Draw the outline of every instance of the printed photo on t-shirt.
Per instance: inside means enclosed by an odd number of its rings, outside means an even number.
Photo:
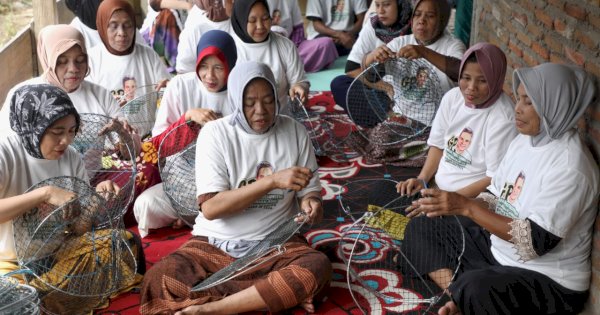
[[[247,210],[254,209],[274,209],[279,202],[285,197],[280,189],[275,189],[262,197],[253,203]],[[238,188],[251,184],[265,177],[269,176],[273,174],[275,170],[271,163],[267,161],[263,161],[257,164],[255,176],[251,178],[242,179],[238,184]]]
[[[468,127],[465,127],[458,136],[453,136],[448,140],[447,145],[445,149],[445,162],[455,166],[463,170],[468,164],[469,166],[472,162],[472,156],[468,150],[471,144],[474,135],[472,129]]]
[[[525,174],[522,172],[520,172],[514,182],[515,183],[507,182],[505,183],[496,207],[496,213],[512,218],[517,218],[518,214],[517,207],[520,206],[518,200],[523,189],[524,184],[525,180]]]
[[[120,103],[125,103],[133,100],[136,96],[137,83],[135,77],[131,76],[126,76],[121,79],[122,84],[120,88],[117,88],[111,91],[112,96]]]
[[[335,22],[343,21],[346,17],[347,19],[348,14],[344,13],[345,4],[345,0],[338,0],[335,5],[331,7],[331,12],[332,20]]]

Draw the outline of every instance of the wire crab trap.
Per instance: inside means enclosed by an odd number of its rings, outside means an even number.
[[[155,123],[156,117],[156,112],[163,94],[163,91],[156,91],[156,84],[152,84],[139,87],[136,88],[134,92],[130,92],[124,96],[123,100],[127,102],[120,109],[120,111],[131,125],[136,129],[143,139],[150,134]]]
[[[341,187],[340,192],[336,197],[344,213],[350,217],[354,223],[364,215],[366,209],[370,206],[382,207],[397,198],[396,187],[397,182],[390,179],[378,179],[361,179],[348,182]]]
[[[21,284],[15,278],[0,276],[0,314],[12,314],[16,315],[27,314],[40,314],[39,301],[36,289],[30,286]]]
[[[383,145],[392,145],[406,142],[415,137],[428,132],[443,94],[441,90],[439,79],[433,67],[427,62],[422,59],[411,60],[400,58],[398,59],[389,59],[383,63],[374,63],[353,80],[347,92],[347,111],[352,121],[359,127],[357,131],[365,140]]]
[[[97,192],[85,181],[75,177],[64,176],[47,179],[31,187],[28,191],[47,186],[57,187],[73,194],[73,198],[59,206],[44,203],[13,220],[13,231],[17,259],[28,284],[36,288],[40,295],[43,309],[50,313],[76,313],[89,311],[107,297],[132,283],[136,273],[137,263],[120,215],[121,211],[121,203],[113,203],[114,194]]]
[[[333,115],[323,114],[307,110],[298,97],[293,97],[287,107],[291,116],[297,121],[304,125],[306,129],[314,149],[316,156],[326,156],[337,162],[344,162],[351,158],[357,155],[345,145],[345,138],[350,132],[349,127],[347,131],[341,130],[334,131],[336,124],[337,116]]]
[[[240,276],[247,275],[264,263],[284,253],[286,249],[284,245],[293,235],[299,232],[302,227],[309,219],[305,216],[299,214],[291,218],[285,223],[279,226],[251,249],[243,257],[239,258],[226,267],[216,272],[192,288],[192,292],[205,290],[221,284]],[[297,217],[304,218],[300,222],[296,222]]]
[[[133,201],[136,172],[135,158],[136,154],[134,141],[129,133],[124,130],[122,124],[115,119],[102,115],[85,113],[80,115],[80,129],[71,145],[81,154],[92,186],[96,186],[99,182],[110,179],[115,182],[120,188],[118,195],[111,199],[109,207],[114,208],[121,208],[121,213],[116,213],[120,218],[125,212],[129,204]]]
[[[348,288],[352,288],[351,282],[356,282],[359,286],[359,290],[350,290],[352,298],[363,313],[368,314],[376,312],[393,313],[407,312],[423,314],[430,314],[440,305],[440,301],[447,298],[444,290],[438,284],[446,286],[452,282],[460,267],[460,262],[464,248],[464,231],[457,217],[453,216],[438,218],[430,218],[423,216],[409,218],[405,216],[406,209],[411,206],[412,202],[420,198],[420,193],[410,196],[400,196],[382,207],[370,205],[359,219],[342,231],[338,255],[347,267]],[[432,272],[446,268],[448,273],[436,273]],[[432,243],[438,245],[439,249],[435,246],[429,247]]]
[[[198,204],[196,199],[195,172],[196,141],[201,127],[192,120],[171,130],[163,139],[159,147],[158,153],[159,159],[159,169],[164,191],[178,215],[187,225],[193,226],[195,219],[199,212]]]

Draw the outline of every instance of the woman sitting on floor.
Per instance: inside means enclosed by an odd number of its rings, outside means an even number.
[[[421,191],[424,197],[415,202],[413,212],[427,214],[412,219],[407,227],[403,249],[414,248],[422,257],[424,248],[427,252],[444,253],[444,244],[453,242],[427,242],[419,231],[426,231],[434,220],[436,216],[457,215],[466,223],[465,234],[466,247],[460,272],[453,283],[443,282],[437,284],[442,288],[447,288],[452,300],[439,310],[440,314],[579,314],[587,300],[591,274],[590,254],[592,241],[592,229],[597,214],[599,183],[598,167],[575,127],[589,105],[594,102],[596,91],[594,78],[579,67],[555,64],[544,64],[531,68],[516,69],[513,76],[513,92],[519,98],[515,110],[517,128],[520,134],[514,139],[493,178],[488,193],[483,194],[481,199],[469,199],[459,194],[435,189],[425,189]],[[450,274],[455,267],[432,259],[425,262],[414,259],[413,262],[421,274],[442,273]]]
[[[399,58],[414,59],[423,58],[429,63],[433,65],[440,82],[442,94],[446,92],[455,86],[454,82],[458,80],[459,61],[465,50],[464,44],[446,31],[451,11],[450,7],[446,0],[420,0],[415,3],[411,19],[412,34],[397,37],[360,57],[360,69],[364,70],[375,62],[383,62],[391,58]],[[354,78],[347,76],[335,77],[331,84],[331,90],[337,105],[347,108],[346,99],[347,91]]]
[[[78,152],[70,146],[80,126],[79,115],[66,93],[53,85],[41,84],[39,85],[26,85],[16,90],[10,101],[10,124],[15,133],[0,138],[0,274],[5,274],[18,269],[13,224],[14,219],[43,204],[61,206],[76,197],[74,193],[54,186],[45,186],[27,192],[30,187],[47,179],[62,176],[72,176],[89,182],[84,164]],[[56,254],[51,270],[31,282],[39,291],[45,308],[55,313],[71,313],[75,311],[90,310],[105,301],[105,297],[82,297],[71,296],[52,289],[47,293],[48,280],[51,285],[63,288],[69,285],[69,277],[56,280],[56,274],[68,271],[76,279],[78,274],[91,273],[100,266],[109,262],[104,260],[116,250],[113,243],[116,238],[108,244],[100,237],[80,236],[76,232],[64,241],[66,245],[71,240],[82,246],[77,253],[70,251],[61,255]],[[131,287],[139,278],[133,277],[135,270],[126,268],[133,266],[125,262],[125,256],[118,265],[118,273],[110,275],[101,275],[104,279],[103,285],[108,287],[107,283],[120,280],[117,275],[123,276],[126,281],[114,285],[120,290]],[[143,273],[145,266],[141,244],[136,236],[128,232],[125,233],[138,260],[138,270]],[[118,193],[120,189],[113,181],[102,181],[95,188],[98,193]],[[88,232],[81,223],[76,228]],[[77,305],[77,310],[64,308]],[[101,235],[103,231],[97,230],[95,235]],[[90,239],[96,241],[86,245]]]
[[[207,123],[200,134],[196,148],[196,175],[197,193],[201,211],[196,220],[191,239],[179,249],[150,269],[145,278],[141,294],[141,313],[156,314],[184,309],[178,314],[228,314],[267,309],[271,312],[277,312],[299,305],[309,312],[314,312],[313,299],[329,282],[331,275],[331,264],[325,255],[311,248],[303,237],[295,235],[285,244],[286,252],[269,260],[251,273],[200,292],[190,292],[191,288],[211,274],[227,266],[237,258],[241,257],[263,238],[300,211],[304,212],[310,222],[318,222],[322,217],[319,177],[314,172],[317,165],[310,141],[304,127],[289,117],[279,115],[280,110],[274,76],[267,65],[254,62],[237,63],[230,76],[234,79],[228,81],[228,100],[234,111],[232,115]],[[270,175],[259,174],[264,167],[270,168]]]
[[[262,62],[269,65],[275,76],[277,84],[277,94],[284,113],[287,113],[287,104],[289,99],[298,96],[303,104],[307,103],[310,84],[306,78],[304,68],[296,47],[292,41],[278,34],[271,32],[271,19],[268,4],[266,0],[235,1],[231,19],[232,27],[235,33],[236,45],[238,49],[238,60]]]
[[[422,188],[435,176],[435,184],[442,190],[457,192],[462,195],[473,198],[487,188],[511,141],[518,134],[514,124],[513,102],[503,91],[507,63],[504,53],[496,46],[486,43],[479,43],[472,46],[462,57],[459,75],[459,86],[445,93],[433,122],[428,140],[429,149],[425,163],[418,177],[399,182],[397,188],[399,193],[411,195]]]
[[[197,71],[176,76],[170,83],[166,89],[157,114],[157,120],[154,127],[152,142],[155,148],[159,149],[162,142],[163,150],[177,152],[198,138],[196,128],[180,127],[176,130],[177,135],[170,135],[167,144],[161,141],[174,129],[190,120],[203,127],[207,122],[231,113],[231,109],[227,105],[227,80],[229,73],[236,63],[237,57],[235,43],[232,37],[225,32],[218,30],[211,30],[203,35],[198,45]],[[147,236],[149,230],[171,225],[177,228],[182,226],[183,222],[179,220],[177,213],[163,190],[163,183],[150,187],[135,200],[134,211],[141,237]],[[174,148],[175,143],[179,149]]]

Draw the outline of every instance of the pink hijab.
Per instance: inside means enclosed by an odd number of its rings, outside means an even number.
[[[474,53],[489,87],[489,92],[488,97],[485,102],[480,105],[476,106],[473,104],[465,103],[467,107],[474,108],[486,108],[494,104],[499,99],[503,92],[507,63],[506,57],[502,50],[495,45],[483,42],[480,42],[470,47],[464,54],[460,64],[459,79],[462,75],[462,73],[467,60]]]
[[[43,28],[39,33],[37,47],[37,52],[40,63],[44,72],[41,76],[49,83],[68,92],[59,80],[55,70],[58,58],[64,53],[76,45],[80,47],[83,53],[87,55],[84,39],[82,34],[75,28],[69,25],[61,24],[56,25],[50,25]]]

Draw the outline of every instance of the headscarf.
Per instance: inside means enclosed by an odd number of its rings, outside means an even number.
[[[68,92],[60,81],[56,73],[56,68],[58,57],[76,45],[80,47],[83,53],[87,55],[83,35],[76,29],[69,25],[59,24],[57,25],[48,25],[41,30],[38,37],[37,52],[40,63],[44,72],[42,76],[47,82]]]
[[[417,0],[414,4],[413,8],[413,12],[411,18],[411,23],[414,17],[414,13],[420,4],[424,1],[432,1],[436,6],[438,17],[438,21],[436,30],[435,35],[432,39],[427,42],[421,43],[426,46],[436,42],[440,38],[442,37],[446,28],[448,24],[451,13],[451,8],[447,0]]]
[[[122,53],[111,48],[108,41],[107,34],[108,23],[114,12],[120,10],[124,10],[130,18],[135,28],[135,15],[134,10],[130,3],[125,0],[103,0],[98,9],[96,22],[98,32],[103,43],[109,52],[114,55],[128,55],[132,53],[134,49],[136,41],[135,38],[135,32],[133,32],[132,45]]]
[[[386,44],[388,43],[396,37],[408,34],[410,31],[410,25],[412,13],[412,8],[410,0],[398,0],[397,3],[397,18],[395,22],[390,26],[386,26],[379,20],[379,16],[375,14],[371,16],[370,21],[372,26],[375,31],[375,35]]]
[[[567,131],[574,128],[590,103],[594,101],[596,94],[596,88],[593,76],[587,73],[581,67],[549,63],[545,63],[532,68],[524,68],[516,69],[513,74],[513,93],[517,94],[518,86],[522,83],[541,121],[539,134],[532,137],[532,146],[541,146],[561,137]]]
[[[75,116],[76,120],[76,128],[79,129],[80,123],[80,118],[72,102],[66,92],[55,86],[47,84],[41,84],[37,85],[25,85],[17,89],[11,98],[10,107],[10,122],[12,130],[19,136],[27,153],[35,158],[42,159],[44,158],[41,151],[41,144],[42,138],[46,130],[56,121],[71,114]]]
[[[244,91],[247,85],[255,78],[262,78],[267,80],[271,85],[273,90],[276,107],[275,118],[272,127],[277,121],[277,117],[279,116],[280,106],[278,99],[276,82],[270,67],[263,63],[252,61],[245,61],[237,63],[231,73],[229,78],[236,78],[227,82],[229,87],[228,92],[228,101],[232,109],[233,114],[231,115],[230,124],[234,126],[236,125],[249,134],[259,134],[251,128],[246,119],[243,108],[244,104]]]
[[[201,62],[205,57],[214,55],[222,62],[224,63],[226,76],[225,77],[226,82],[229,74],[236,64],[237,58],[237,49],[233,38],[226,32],[219,30],[210,30],[202,35],[197,46],[197,51],[196,74],[200,80],[202,79],[198,76],[198,72]],[[228,89],[226,83],[225,85],[221,91]]]
[[[270,12],[268,4],[266,0],[245,0],[241,1],[235,1],[233,7],[231,22],[233,29],[236,34],[243,42],[248,43],[256,43],[248,33],[247,30],[248,18],[252,7],[257,3],[262,3],[265,7],[267,12]],[[265,40],[265,41],[269,39],[270,33]]]
[[[88,27],[94,30],[98,29],[97,28],[96,23],[96,17],[98,8],[102,0],[66,0],[66,5],[69,10],[74,14]]]
[[[220,22],[229,19],[229,17],[226,13],[226,11],[223,5],[223,0],[195,0],[194,3],[196,6],[206,12],[207,16],[211,21],[216,22]]]
[[[470,47],[465,53],[461,61],[459,73],[459,79],[462,75],[462,72],[468,58],[473,54],[475,54],[477,61],[486,80],[489,88],[488,98],[481,104],[476,106],[473,104],[466,103],[466,106],[473,108],[486,108],[494,104],[503,93],[503,87],[505,79],[507,64],[506,57],[502,50],[495,45],[483,42],[480,42]]]

